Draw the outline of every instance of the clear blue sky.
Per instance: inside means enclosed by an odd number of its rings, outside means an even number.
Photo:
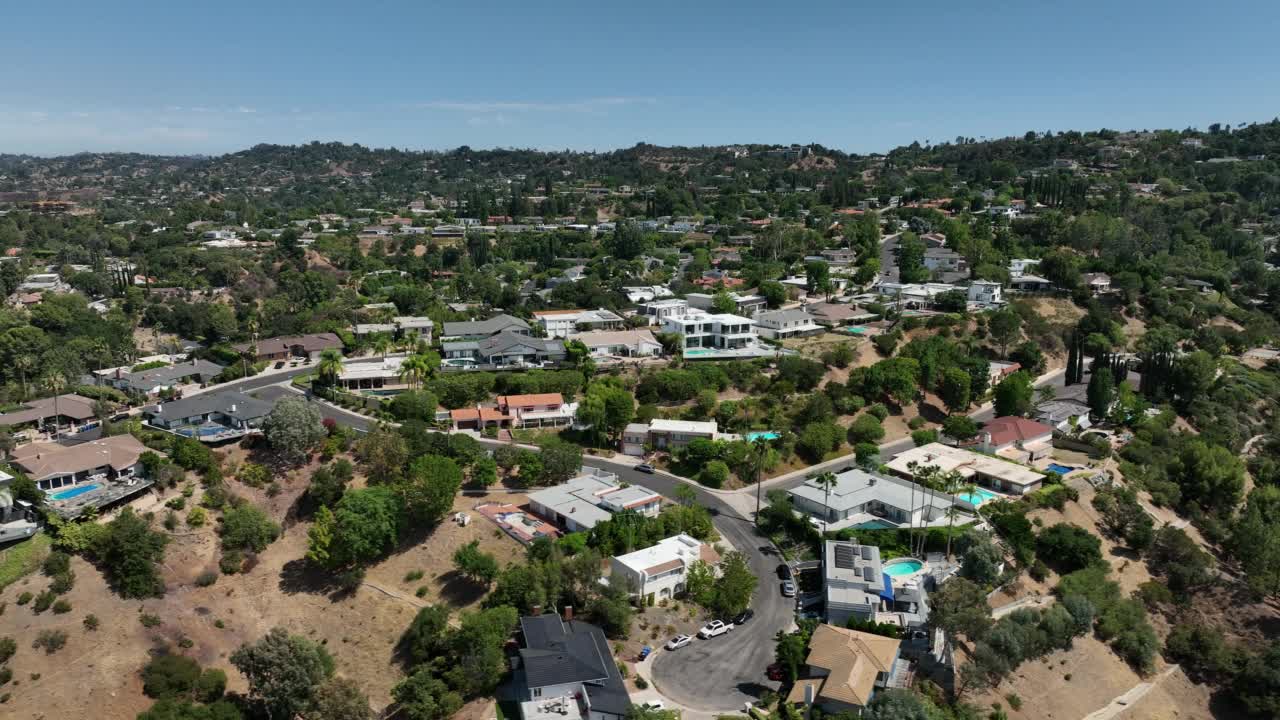
[[[494,2],[227,0],[205,3],[128,0],[9,2],[0,25],[0,152],[55,153],[116,150],[174,153],[219,153],[265,142],[342,141],[411,148],[502,147],[609,149],[637,143],[690,144],[819,142],[851,151],[871,152],[910,142],[1069,129],[1182,127],[1269,120],[1280,113],[1280,2],[1145,0],[998,3],[946,2],[770,2],[701,0],[629,2]]]

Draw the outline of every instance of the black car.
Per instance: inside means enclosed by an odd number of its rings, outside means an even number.
[[[788,564],[783,563],[778,565],[777,569],[777,573],[780,580],[792,580],[792,571]]]
[[[746,623],[754,616],[754,611],[749,608],[733,618],[732,623],[736,626],[740,626]]]
[[[639,464],[635,466],[635,470],[639,472],[650,474],[654,474],[655,470],[653,466],[647,463],[645,464]]]

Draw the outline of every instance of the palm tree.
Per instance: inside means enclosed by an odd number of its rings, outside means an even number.
[[[64,373],[60,370],[51,370],[44,378],[44,384],[54,395],[55,412],[54,423],[54,436],[58,434],[60,413],[59,406],[59,397],[61,393],[65,388],[67,384],[67,379]]]
[[[769,441],[759,437],[753,444],[744,464],[739,473],[741,478],[744,482],[756,484],[756,523],[759,524],[759,514],[761,507],[762,482],[760,476],[764,469],[770,450]]]
[[[393,348],[393,343],[391,338],[385,334],[380,333],[375,335],[371,344],[372,348],[375,353],[380,354],[384,360],[388,353]]]
[[[950,471],[943,475],[943,489],[952,499],[965,485],[965,480],[957,471]],[[955,516],[958,514],[958,509],[954,502],[948,504],[947,514],[949,518],[946,556],[949,560],[951,556],[952,536]]]
[[[419,332],[416,330],[408,330],[402,337],[398,346],[400,351],[406,353],[412,352],[417,345],[419,338]]]
[[[19,372],[23,389],[23,396],[25,400],[30,393],[27,383],[27,379],[29,375],[36,366],[36,362],[35,358],[27,354],[18,354],[12,358],[12,363],[15,369]]]
[[[401,365],[399,378],[408,382],[411,388],[416,388],[432,371],[431,365],[427,357],[423,355],[412,355],[404,360]]]
[[[337,349],[330,348],[322,351],[317,367],[318,374],[322,384],[331,386],[336,384],[337,380],[343,369],[342,357]]]
[[[824,489],[824,507],[823,530],[825,536],[829,521],[829,509],[827,505],[829,498],[830,489],[835,486],[837,481],[834,473],[828,471],[820,474],[814,478],[815,482]]]

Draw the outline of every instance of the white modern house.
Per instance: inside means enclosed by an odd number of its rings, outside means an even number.
[[[646,445],[661,450],[674,451],[684,448],[695,439],[715,440],[718,436],[718,427],[716,421],[690,421],[655,419],[648,424],[634,423],[627,425],[623,432],[622,441],[622,449],[625,455],[644,456]]]
[[[857,467],[836,474],[834,484],[826,488],[815,478],[810,478],[803,484],[788,491],[795,509],[822,522],[825,529],[833,531],[849,527],[878,528],[905,526],[915,527],[945,525],[949,522],[948,511],[955,505],[966,514],[956,518],[958,524],[967,520],[967,505],[956,502],[956,498],[948,494],[925,489],[913,481],[869,473]]]
[[[952,447],[938,443],[931,443],[902,452],[887,463],[886,467],[895,475],[905,479],[913,477],[916,468],[932,466],[943,472],[956,471],[967,481],[1013,495],[1022,495],[1038,489],[1043,483],[1044,475],[1020,464],[974,451]]]
[[[779,340],[795,337],[805,337],[825,333],[825,328],[817,323],[813,316],[801,309],[792,309],[762,312],[755,315],[754,320],[756,329],[760,336],[772,339]]]
[[[534,313],[535,320],[544,328],[546,337],[551,338],[565,338],[579,330],[615,330],[623,327],[624,321],[622,317],[604,308],[593,310],[584,310],[580,309],[541,311]]]
[[[588,531],[598,523],[609,519],[613,513],[632,510],[646,516],[656,516],[661,509],[662,496],[640,485],[624,485],[615,474],[584,466],[582,474],[560,485],[550,487],[528,494],[528,500],[531,511],[568,532]]]
[[[622,582],[632,595],[643,603],[670,599],[683,593],[686,588],[688,570],[696,562],[701,561],[713,566],[719,562],[719,556],[714,548],[684,533],[661,540],[658,544],[624,555],[614,557],[611,561],[610,583]]]
[[[967,301],[986,307],[1003,305],[1004,301],[1002,285],[998,282],[975,280],[969,286],[967,293]]]
[[[662,355],[662,345],[656,339],[651,331],[646,329],[634,329],[630,330],[616,330],[583,332],[570,335],[569,340],[582,342],[588,349],[593,357],[600,358],[641,357],[654,357]]]
[[[734,314],[747,317],[752,317],[765,309],[767,302],[763,296],[734,293],[727,293],[735,304]],[[703,293],[691,293],[685,296],[689,306],[709,312],[713,310],[714,295]]]
[[[843,627],[850,618],[896,624],[902,627],[916,627],[927,623],[929,609],[927,599],[925,566],[919,561],[908,558],[882,561],[878,547],[846,541],[826,541],[824,549],[823,564],[826,622]],[[898,564],[902,569],[889,569]]]
[[[665,317],[662,321],[663,331],[683,335],[685,352],[691,349],[708,348],[733,350],[747,348],[757,343],[752,319],[732,314],[714,314],[686,306],[682,312],[676,312]]]
[[[637,306],[637,314],[648,318],[650,325],[662,326],[666,318],[684,312],[689,308],[689,304],[686,300],[679,298],[665,298],[642,303]]]

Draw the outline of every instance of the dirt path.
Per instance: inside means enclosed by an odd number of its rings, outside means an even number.
[[[1125,693],[1112,700],[1110,704],[1086,716],[1083,720],[1111,720],[1119,715],[1143,698],[1150,691],[1163,679],[1179,669],[1177,664],[1170,666],[1150,681],[1139,683]]]

